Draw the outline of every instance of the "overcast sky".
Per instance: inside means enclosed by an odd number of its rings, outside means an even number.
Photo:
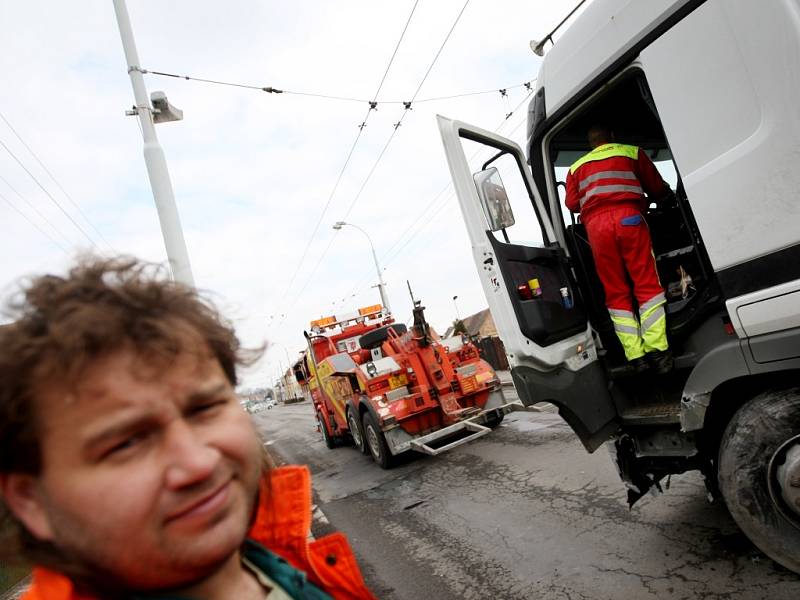
[[[521,84],[535,78],[541,59],[530,51],[528,41],[541,38],[569,12],[576,0],[470,0],[418,94],[418,100],[486,90],[509,90],[438,101],[415,103],[408,114],[398,101],[410,101],[464,4],[464,0],[420,0],[361,135],[334,194],[334,187],[367,111],[410,14],[415,0],[291,1],[129,0],[128,6],[143,69],[363,100],[354,102],[285,93],[281,95],[147,75],[147,91],[162,90],[184,113],[184,121],[156,126],[166,155],[196,283],[233,319],[244,344],[273,343],[259,366],[245,375],[245,385],[265,385],[304,345],[302,332],[310,320],[378,302],[376,278],[367,239],[353,227],[333,232],[332,223],[343,218],[367,230],[374,242],[397,319],[406,323],[412,315],[406,279],[426,307],[429,320],[441,333],[455,316],[454,294],[462,317],[486,307],[450,179],[435,119],[437,113],[507,134],[523,144],[528,91]],[[123,114],[134,102],[111,1],[0,0],[0,65],[4,92],[0,98],[0,139],[37,181],[0,145],[0,213],[3,222],[1,280],[5,297],[21,276],[66,270],[78,252],[124,253],[159,262],[167,260],[145,168],[137,119]],[[15,135],[10,125],[55,177],[55,183]],[[313,239],[312,232],[330,198],[330,204]],[[400,118],[405,117],[388,147],[387,142]]]

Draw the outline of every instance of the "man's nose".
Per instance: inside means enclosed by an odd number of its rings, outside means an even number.
[[[219,463],[220,457],[219,451],[208,443],[185,422],[178,421],[172,423],[167,434],[165,449],[167,463],[166,478],[166,485],[171,489],[180,489],[203,481],[212,476]]]

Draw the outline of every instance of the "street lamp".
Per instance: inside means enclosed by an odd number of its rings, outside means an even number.
[[[453,298],[454,305],[456,313],[457,319],[458,321],[462,320],[460,318],[458,307],[456,301],[458,297],[457,295],[454,295]]]
[[[340,230],[345,226],[350,226],[362,232],[367,238],[369,242],[378,277],[379,282],[378,286],[382,304],[388,314],[391,314],[391,310],[382,275],[372,240],[365,230],[360,227],[353,224],[342,221],[337,221],[333,226],[333,230]]]

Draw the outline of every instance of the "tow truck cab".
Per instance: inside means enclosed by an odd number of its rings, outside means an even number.
[[[739,526],[763,551],[788,568],[800,573],[800,242],[800,172],[796,163],[800,118],[796,105],[800,90],[800,15],[798,4],[712,0],[594,0],[544,56],[529,111],[526,155],[516,143],[474,126],[438,117],[447,157],[486,297],[508,352],[515,385],[524,404],[552,401],[591,453],[608,441],[632,504],[669,474],[701,470],[713,495],[721,493]],[[667,294],[668,330],[676,366],[668,375],[630,375],[609,317],[582,223],[564,207],[564,184],[569,166],[588,150],[586,131],[596,122],[610,124],[618,141],[645,149],[675,194],[647,211],[659,276]],[[531,294],[533,279],[541,292]]]

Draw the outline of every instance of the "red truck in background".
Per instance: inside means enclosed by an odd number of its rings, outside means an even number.
[[[311,332],[304,332],[308,345],[305,359],[308,382],[319,427],[327,446],[331,448],[344,441],[350,441],[362,453],[371,455],[382,468],[391,468],[399,455],[412,450],[435,455],[489,433],[513,407],[504,400],[500,381],[491,366],[481,358],[475,345],[459,336],[438,340],[433,339],[420,302],[414,301],[414,324],[409,331],[403,323],[398,323],[379,305],[365,307],[350,315],[325,317],[311,323]]]

